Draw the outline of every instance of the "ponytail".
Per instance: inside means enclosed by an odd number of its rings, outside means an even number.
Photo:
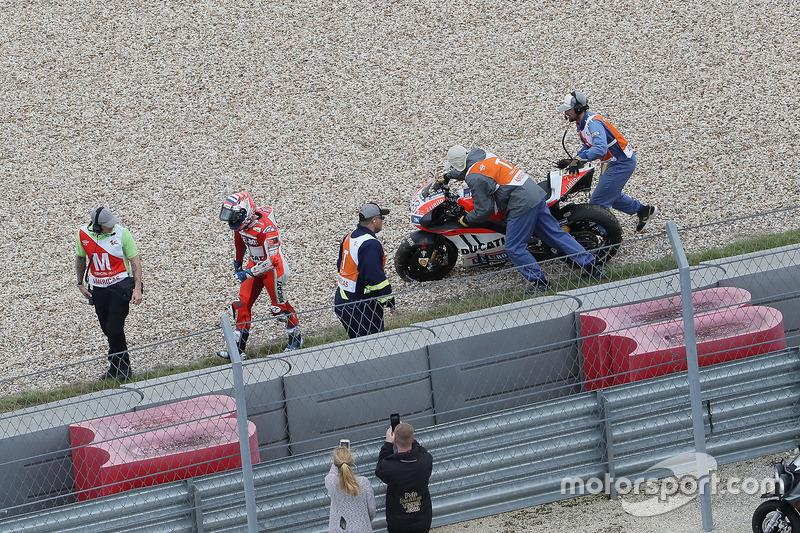
[[[352,456],[348,448],[339,446],[334,450],[333,459],[334,466],[338,467],[340,484],[341,488],[348,494],[352,496],[358,495],[360,490],[360,485],[352,468],[354,465]]]

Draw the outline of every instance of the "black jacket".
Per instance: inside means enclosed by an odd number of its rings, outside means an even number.
[[[387,485],[386,502],[386,518],[388,532],[427,532],[430,528],[432,520],[432,507],[428,484],[432,471],[433,460],[431,454],[414,440],[411,451],[396,454],[392,443],[385,442],[381,448],[375,474]]]

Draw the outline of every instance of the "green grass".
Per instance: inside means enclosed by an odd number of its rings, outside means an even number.
[[[157,366],[135,376],[132,380],[123,384],[99,380],[71,384],[50,390],[33,390],[0,398],[0,413],[31,407],[102,390],[115,389],[121,386],[135,386],[135,382],[209,368],[229,365],[227,361],[214,357],[208,357],[189,364]],[[407,327],[412,324],[521,300],[528,297],[519,290],[499,290],[488,295],[484,293],[468,298],[459,298],[436,305],[423,311],[411,311],[396,315],[387,314],[387,329]],[[699,253],[687,254],[688,264],[695,266],[703,262],[800,243],[800,230],[793,230],[785,233],[764,235],[735,242],[725,246],[709,249]],[[610,266],[607,271],[608,277],[605,281],[614,281],[677,269],[677,261],[670,255],[647,262],[632,265]],[[305,348],[312,347],[347,339],[347,335],[340,326],[331,326],[314,335],[304,335]],[[273,341],[251,350],[248,355],[252,360],[281,354],[286,344],[281,341]],[[576,288],[590,284],[571,280],[576,285],[566,288]]]

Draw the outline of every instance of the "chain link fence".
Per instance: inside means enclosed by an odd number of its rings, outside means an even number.
[[[105,357],[0,380],[3,393],[0,418],[0,530],[68,531],[65,520],[95,514],[92,530],[281,531],[325,531],[328,503],[322,479],[330,466],[330,453],[342,438],[350,439],[359,473],[371,478],[381,507],[383,488],[371,473],[392,412],[416,427],[418,439],[434,456],[433,493],[435,525],[599,490],[613,497],[651,476],[677,475],[674,458],[707,453],[719,463],[785,450],[800,439],[797,386],[784,373],[799,366],[797,349],[800,344],[800,215],[795,208],[721,223],[740,227],[741,242],[717,244],[715,225],[700,226],[663,233],[626,241],[601,279],[584,279],[567,261],[542,261],[553,290],[532,298],[516,269],[488,268],[481,274],[411,287],[397,292],[397,313],[387,315],[385,333],[348,340],[331,307],[299,313],[305,348],[285,353],[284,325],[274,319],[255,320],[247,357],[226,362],[211,355],[184,369],[158,363],[176,351],[207,354],[236,345],[227,316],[218,327],[130,350],[135,379],[122,383],[97,380],[105,364]],[[784,423],[769,425],[759,421],[766,404]],[[373,525],[384,527],[381,511]]]

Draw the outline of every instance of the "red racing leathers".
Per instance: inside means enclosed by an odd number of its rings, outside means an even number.
[[[272,208],[268,206],[262,206],[255,211],[256,218],[248,227],[244,227],[234,232],[235,252],[235,262],[242,263],[246,250],[249,256],[247,264],[243,265],[249,276],[241,283],[239,297],[232,305],[235,324],[245,342],[249,334],[252,307],[264,287],[271,298],[271,314],[286,322],[286,329],[290,334],[299,323],[295,310],[289,302],[285,292],[285,287],[290,277],[290,270],[281,252],[279,234]]]

